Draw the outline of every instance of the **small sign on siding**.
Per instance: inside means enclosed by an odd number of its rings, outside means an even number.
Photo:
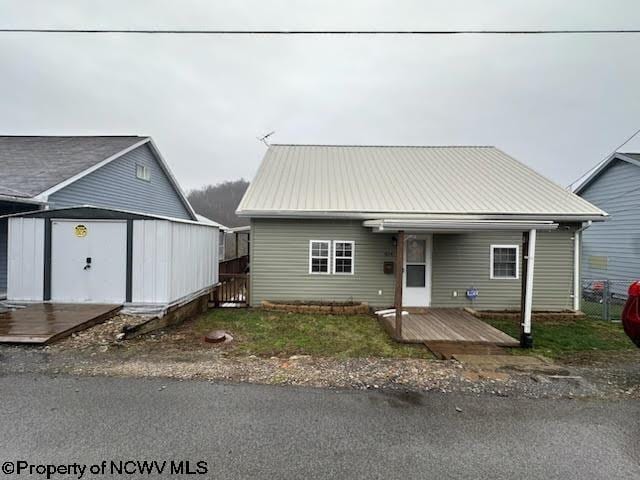
[[[606,256],[589,256],[588,258],[589,262],[589,266],[594,269],[607,269],[608,265],[608,257]]]
[[[88,230],[86,226],[82,224],[79,224],[74,227],[74,232],[77,237],[86,237],[88,232]]]

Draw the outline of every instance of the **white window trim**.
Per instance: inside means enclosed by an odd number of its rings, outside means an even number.
[[[331,268],[332,246],[332,242],[329,240],[309,240],[308,269],[308,273],[312,275],[327,275],[331,274]],[[323,243],[327,245],[328,256],[326,258],[327,260],[327,272],[312,272],[312,258],[325,258],[325,257],[313,256],[312,251],[313,243]]]
[[[332,270],[334,275],[354,275],[355,269],[355,242],[346,240],[333,240],[333,260],[332,264],[333,266]],[[335,253],[336,251],[336,243],[345,243],[351,245],[351,249],[352,255],[350,256],[352,262],[351,267],[351,272],[336,272],[337,257]],[[348,258],[350,257],[340,257],[343,258]]]
[[[490,247],[490,279],[495,280],[518,280],[520,273],[520,246],[515,244],[503,245],[493,245],[493,243]],[[503,277],[494,275],[494,250],[498,248],[508,248],[515,249],[516,253],[516,273],[515,277]]]
[[[136,178],[143,181],[150,182],[150,178],[151,172],[148,166],[140,163],[136,163]],[[143,174],[142,176],[138,174],[139,170],[140,168]]]

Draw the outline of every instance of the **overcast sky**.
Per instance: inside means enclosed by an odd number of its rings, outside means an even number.
[[[0,134],[135,134],[152,135],[185,189],[242,177],[251,179],[266,148],[255,138],[275,129],[274,143],[351,143],[356,144],[495,145],[564,186],[588,169],[640,127],[640,34],[563,36],[317,37],[13,34],[0,34]],[[360,1],[335,0],[247,1],[75,0],[0,0],[0,27],[224,28],[429,29],[468,28],[640,28],[639,1],[532,0]],[[625,150],[640,150],[640,138]]]

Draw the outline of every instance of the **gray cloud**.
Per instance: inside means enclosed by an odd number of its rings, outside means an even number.
[[[419,144],[494,144],[563,185],[587,170],[640,125],[636,114],[640,109],[636,80],[640,75],[640,35],[553,37],[258,37],[6,35],[0,35],[1,88],[0,131],[7,134],[152,134],[185,188],[240,177],[251,178],[265,149],[255,137],[274,129],[276,142]],[[113,1],[105,2],[56,1],[0,3],[0,22],[3,26],[120,27],[154,27],[441,28],[468,27],[639,27],[640,7],[633,1],[607,2],[530,2],[529,6],[504,2],[451,1],[447,2],[348,2],[274,1],[231,2]],[[640,148],[640,139],[627,148]]]

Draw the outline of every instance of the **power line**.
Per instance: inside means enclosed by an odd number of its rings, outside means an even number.
[[[567,187],[568,190],[572,191],[575,184],[584,179],[588,177],[591,173],[595,171],[605,162],[613,155],[619,151],[622,147],[628,143],[635,137],[640,133],[640,127],[630,136],[622,143],[616,147],[609,153],[600,161],[593,167],[570,183]]]
[[[390,36],[407,35],[419,36],[426,35],[569,35],[636,34],[640,34],[640,29],[573,29],[499,30],[470,29],[458,30],[296,30],[248,30],[226,29],[108,29],[98,28],[94,29],[44,28],[0,28],[0,33],[30,33],[53,34],[168,34],[191,35],[267,35],[271,36],[290,35],[310,35],[323,36],[338,35],[342,36],[359,35],[373,36],[378,35],[386,35]]]

